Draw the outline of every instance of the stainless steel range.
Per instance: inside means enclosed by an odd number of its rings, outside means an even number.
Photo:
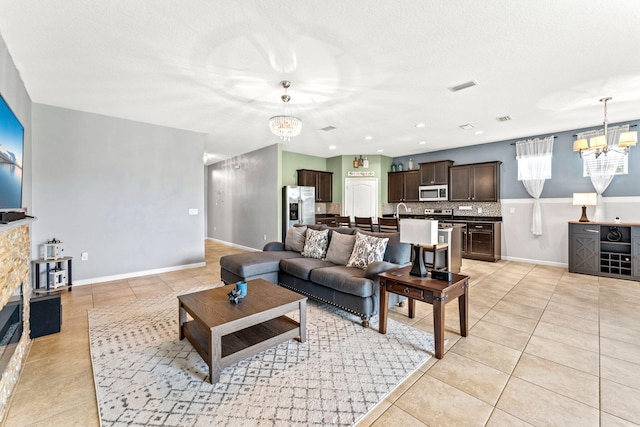
[[[432,209],[428,208],[424,210],[425,219],[435,220],[439,220],[439,224],[444,221],[453,219],[453,209]]]

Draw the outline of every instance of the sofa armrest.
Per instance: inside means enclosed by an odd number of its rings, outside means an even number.
[[[374,262],[369,264],[365,270],[365,276],[373,281],[378,285],[378,274],[387,271],[399,268],[400,266],[397,264],[384,261]]]
[[[285,247],[284,243],[278,242],[269,242],[264,246],[263,251],[284,251]]]

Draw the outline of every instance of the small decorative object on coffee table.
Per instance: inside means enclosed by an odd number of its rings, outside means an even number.
[[[179,304],[179,337],[181,341],[185,336],[209,366],[209,379],[212,384],[219,381],[222,368],[272,347],[290,339],[296,338],[301,342],[306,342],[306,297],[261,279],[257,279],[247,282],[251,287],[251,293],[244,298],[242,304],[229,304],[229,294],[234,285],[230,285],[178,296]],[[285,315],[299,310],[299,322]],[[193,320],[187,319],[188,313]]]
[[[415,318],[415,301],[417,300],[433,304],[435,351],[436,358],[441,359],[444,355],[445,304],[453,299],[458,298],[461,335],[466,338],[468,329],[468,276],[451,273],[451,280],[447,281],[434,279],[430,277],[421,278],[410,275],[411,266],[389,271],[379,274],[380,284],[380,299],[379,332],[385,335],[387,326],[388,306],[388,292],[408,297],[409,303],[409,318]]]
[[[228,294],[230,302],[235,303],[233,304],[238,304],[243,297],[242,293],[240,290],[236,289],[232,289]]]

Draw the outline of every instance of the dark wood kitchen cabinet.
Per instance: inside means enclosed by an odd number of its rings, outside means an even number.
[[[449,200],[456,202],[472,201],[477,202],[494,202],[499,201],[500,179],[500,166],[501,162],[490,162],[453,166],[449,167]]]
[[[467,231],[466,258],[489,261],[494,262],[501,259],[501,222],[488,223],[480,222],[467,222]]]
[[[420,177],[420,185],[447,185],[449,180],[449,168],[453,163],[453,161],[447,160],[443,161],[424,163],[419,163]]]
[[[332,202],[332,172],[319,171],[315,170],[299,169],[301,170],[297,170],[297,181],[299,186],[312,186],[316,188],[315,197],[315,202]]]
[[[415,202],[419,201],[420,171],[418,170],[411,170],[413,171],[397,172],[392,172],[388,173],[388,203],[407,202]]]

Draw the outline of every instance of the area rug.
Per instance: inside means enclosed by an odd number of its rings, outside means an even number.
[[[135,426],[160,425],[173,426],[352,425],[379,402],[433,353],[433,335],[389,319],[386,336],[377,332],[377,318],[372,319],[371,328],[362,328],[357,317],[327,305],[310,301],[307,305],[307,342],[289,341],[223,369],[220,381],[212,385],[207,381],[208,367],[188,341],[178,339],[178,294],[188,293],[183,291],[89,310],[89,333],[94,376],[102,426]],[[193,288],[190,292],[211,288],[218,285]]]

